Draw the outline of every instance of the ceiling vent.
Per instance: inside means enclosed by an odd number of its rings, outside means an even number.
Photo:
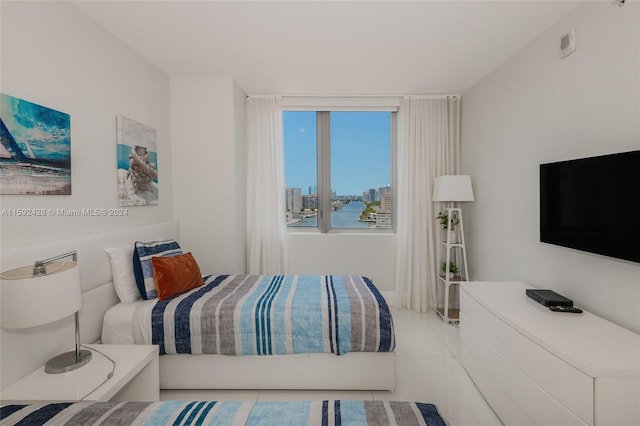
[[[576,33],[575,28],[568,33],[563,36],[560,41],[560,58],[564,58],[576,51]]]

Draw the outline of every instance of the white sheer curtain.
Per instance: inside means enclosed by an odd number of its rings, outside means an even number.
[[[252,96],[248,98],[247,161],[247,267],[249,274],[283,274],[287,272],[285,198],[283,131],[283,116],[280,96]]]
[[[403,98],[398,115],[399,128],[397,152],[398,156],[397,191],[397,222],[398,242],[396,279],[398,307],[404,307],[421,312],[435,307],[435,293],[438,270],[437,262],[438,244],[437,240],[438,232],[435,215],[436,207],[431,200],[433,184],[436,176],[447,174],[458,174],[460,167],[460,142],[459,134],[460,98],[451,96],[412,96]]]

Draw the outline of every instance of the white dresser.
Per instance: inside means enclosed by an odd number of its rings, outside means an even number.
[[[461,305],[460,332],[462,344],[462,362],[477,386],[496,413],[506,425],[559,425],[640,426],[640,336],[588,312],[577,314],[553,312],[527,297],[524,290],[531,287],[522,283],[504,282],[470,282],[461,284]]]

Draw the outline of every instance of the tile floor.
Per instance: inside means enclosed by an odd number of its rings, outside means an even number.
[[[397,400],[429,402],[435,404],[442,415],[451,426],[490,426],[502,424],[483,398],[460,363],[460,344],[458,328],[444,323],[433,313],[419,313],[407,310],[393,311],[396,335],[397,369],[397,386],[395,391],[292,391],[249,390],[232,391],[214,390],[162,390],[160,396],[162,400],[176,399],[181,400],[242,400],[247,401],[266,400],[366,399],[373,400]]]

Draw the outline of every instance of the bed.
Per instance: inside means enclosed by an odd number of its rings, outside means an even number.
[[[370,279],[358,276],[310,275],[284,275],[266,276],[244,275],[205,276],[203,285],[163,301],[155,299],[119,304],[108,310],[104,317],[102,341],[108,344],[157,344],[160,348],[160,388],[222,388],[245,389],[250,388],[313,389],[393,389],[395,380],[394,340],[393,321],[386,302]]]
[[[150,425],[196,424],[213,425],[330,425],[394,425],[403,426],[414,425],[445,426],[445,422],[433,404],[408,402],[384,401],[325,400],[288,402],[184,401],[100,403],[93,402],[7,405],[0,408],[0,420],[3,425],[40,424],[95,425],[105,424]]]
[[[364,352],[351,349],[346,353],[304,353],[238,356],[215,354],[168,354],[160,356],[160,389],[310,389],[391,390],[395,388],[396,357],[391,345],[388,352]],[[95,343],[105,337],[104,344],[112,338],[124,343],[133,343],[133,332],[130,326],[115,328],[103,334],[103,325],[113,316],[123,315],[132,318],[135,303],[123,303],[114,283],[121,277],[113,273],[110,257],[104,249],[111,247],[129,247],[133,241],[150,241],[165,238],[178,239],[178,224],[174,220],[149,225],[8,249],[3,249],[2,264],[4,270],[25,265],[36,259],[47,258],[56,254],[77,250],[82,286],[82,308],[80,312],[80,335],[82,343]],[[11,331],[0,329],[2,363],[1,373],[5,387],[30,373],[50,358],[73,347],[74,327],[73,316],[53,324],[36,329]]]

